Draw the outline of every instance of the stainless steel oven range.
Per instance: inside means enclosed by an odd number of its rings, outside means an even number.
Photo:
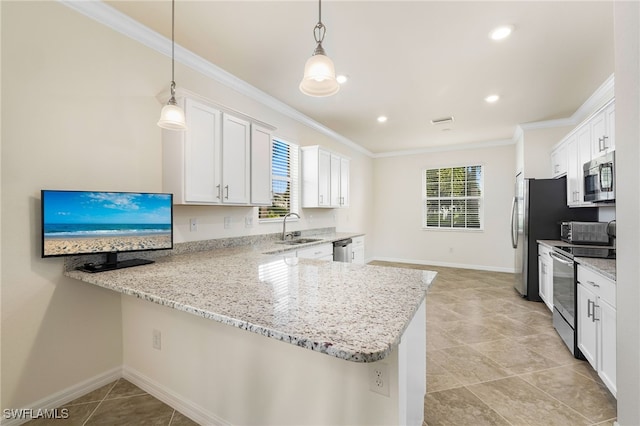
[[[556,330],[573,355],[577,358],[584,358],[577,346],[576,330],[578,325],[576,321],[576,267],[573,256],[599,258],[615,258],[615,249],[607,247],[559,247],[555,246],[550,254],[553,259],[553,325]]]
[[[575,331],[576,327],[575,314],[576,309],[575,300],[575,292],[576,288],[575,279],[575,265],[572,257],[561,251],[558,247],[554,247],[554,250],[550,254],[553,260],[553,323],[554,327],[573,355],[577,357],[578,351]]]

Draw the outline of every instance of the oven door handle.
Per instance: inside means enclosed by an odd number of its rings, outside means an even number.
[[[573,266],[574,264],[574,262],[570,260],[568,260],[561,256],[553,252],[550,252],[550,256],[554,259],[568,266]]]

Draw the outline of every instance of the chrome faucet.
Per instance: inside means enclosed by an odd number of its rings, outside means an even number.
[[[290,212],[284,216],[283,223],[282,240],[284,241],[286,238],[286,224],[287,218],[291,216],[297,216],[295,217],[299,218],[301,217],[296,213]]]

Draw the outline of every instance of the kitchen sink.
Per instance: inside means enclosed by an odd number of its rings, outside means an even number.
[[[315,242],[321,241],[323,239],[315,238],[298,238],[296,239],[280,241],[276,241],[276,243],[280,244],[291,245],[296,245]]]

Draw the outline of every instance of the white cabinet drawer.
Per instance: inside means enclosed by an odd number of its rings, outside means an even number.
[[[303,249],[297,250],[297,257],[302,258],[318,259],[320,258],[333,259],[333,244],[322,244]]]
[[[595,272],[580,265],[578,265],[577,272],[577,281],[593,291],[595,295],[606,301],[608,303],[614,308],[616,307],[616,287],[615,282]]]
[[[549,253],[553,251],[553,249],[549,247],[542,244],[539,244],[538,247],[538,255],[541,257],[549,258]]]
[[[352,238],[352,248],[354,248],[364,246],[365,241],[364,240],[364,236],[359,236],[361,237],[356,237]]]

